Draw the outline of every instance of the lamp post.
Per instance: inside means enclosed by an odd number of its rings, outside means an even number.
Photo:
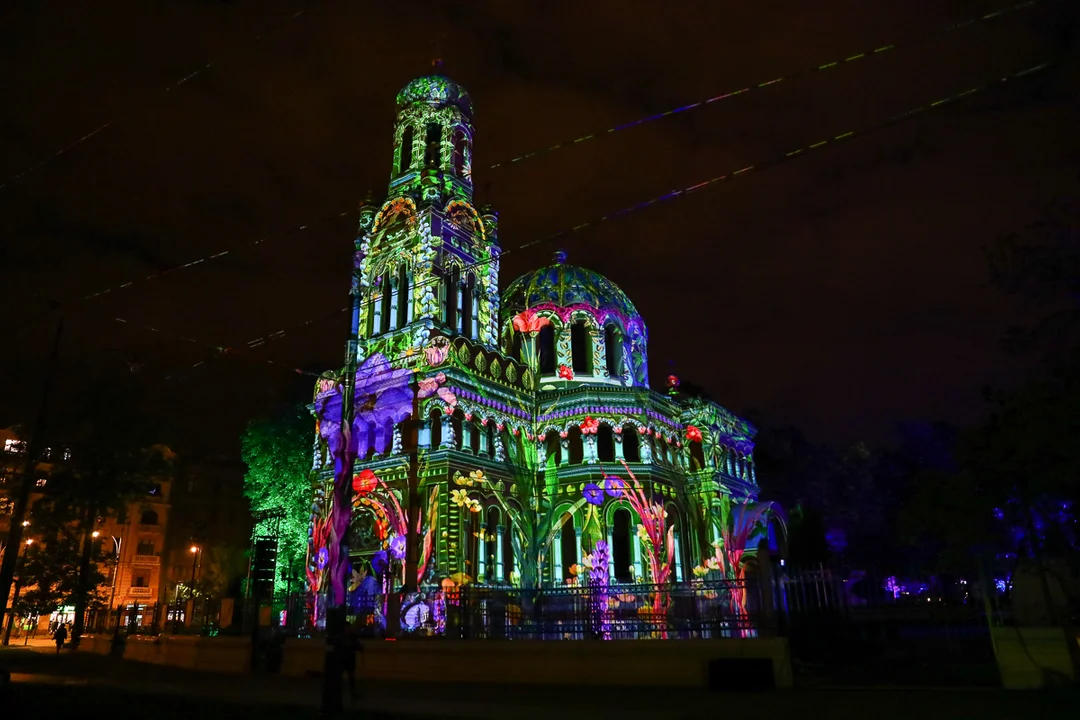
[[[13,597],[11,605],[11,611],[7,618],[6,628],[4,630],[2,645],[8,646],[15,616],[15,609],[22,586],[22,579],[19,571],[22,566],[24,561],[24,557],[16,557],[16,570],[13,576]],[[25,546],[30,546],[33,542],[32,537],[25,540]],[[23,524],[28,525],[28,522]]]
[[[114,544],[114,562],[111,575],[110,586],[110,598],[108,607],[110,617],[113,610],[115,599],[115,592],[116,582],[119,572],[119,566],[122,542],[122,538],[110,535],[110,537]],[[96,539],[102,534],[98,531],[94,531],[91,536]]]
[[[200,552],[200,547],[196,545],[193,545],[189,548],[192,555],[192,566],[190,586],[189,587],[191,596],[192,608],[192,615],[194,615],[194,597],[197,566]]]

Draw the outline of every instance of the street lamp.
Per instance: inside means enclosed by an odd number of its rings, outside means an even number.
[[[192,569],[190,589],[191,593],[192,613],[193,617],[195,608],[194,601],[195,597],[194,592],[196,576],[197,562],[199,558],[200,548],[196,545],[192,545],[190,551],[192,554]]]
[[[191,575],[190,588],[192,600],[192,608],[194,611],[194,588],[198,559],[199,558],[200,546],[192,544],[189,550],[192,555],[192,571]],[[180,620],[180,590],[183,584],[178,581],[175,591],[176,603],[174,611],[174,634],[178,631]]]

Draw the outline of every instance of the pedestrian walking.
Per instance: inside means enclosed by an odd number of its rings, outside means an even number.
[[[59,654],[68,636],[67,630],[65,624],[59,624],[53,635],[53,639],[56,645],[57,653]]]

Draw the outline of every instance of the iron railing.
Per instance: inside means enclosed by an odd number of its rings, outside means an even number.
[[[476,640],[523,639],[542,640],[701,639],[756,636],[763,625],[757,588],[741,580],[658,585],[646,584],[593,585],[525,590],[518,588],[467,587],[430,591],[402,600],[401,617],[403,630],[416,635]]]

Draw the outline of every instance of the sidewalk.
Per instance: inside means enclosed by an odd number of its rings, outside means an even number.
[[[385,717],[539,719],[580,720],[619,716],[664,719],[713,717],[722,709],[724,715],[743,713],[789,716],[807,714],[844,720],[911,718],[922,720],[986,717],[991,720],[1020,720],[1031,717],[1065,717],[1080,698],[1075,691],[1054,693],[1011,693],[1000,690],[830,690],[716,694],[685,688],[556,687],[531,685],[457,685],[445,683],[382,682],[368,686],[362,682],[363,666],[358,668],[364,698],[354,707],[363,715]],[[321,681],[316,678],[291,678],[268,674],[232,675],[205,673],[130,662],[104,656],[65,651],[58,656],[37,650],[11,649],[0,651],[0,667],[12,670],[13,687],[34,690],[40,695],[83,693],[88,697],[153,695],[170,707],[181,702],[202,703],[199,707],[217,709],[221,706],[260,706],[260,717],[292,708],[297,717],[314,716],[321,698]],[[217,713],[197,710],[205,720]]]

